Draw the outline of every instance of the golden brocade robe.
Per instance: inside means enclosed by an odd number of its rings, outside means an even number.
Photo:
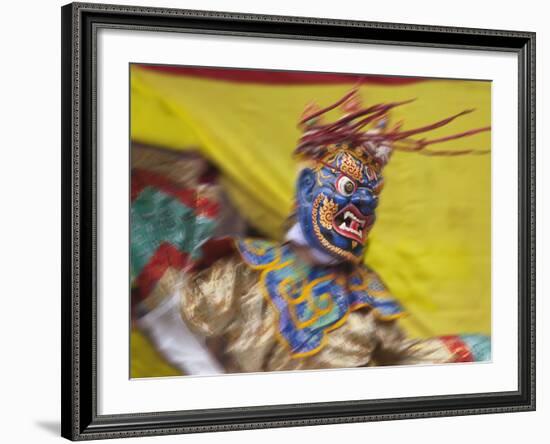
[[[383,303],[393,304],[391,296],[376,274],[362,265],[346,269],[313,271],[308,268],[305,279],[294,277],[302,274],[300,260],[293,254],[290,246],[281,247],[265,242],[260,260],[271,254],[266,263],[259,263],[257,254],[252,261],[247,254],[258,245],[242,244],[234,254],[216,261],[208,268],[188,277],[180,290],[180,309],[183,320],[193,332],[205,338],[209,347],[228,373],[357,367],[384,365],[457,362],[463,360],[465,350],[447,339],[437,338],[425,340],[408,339],[398,322],[399,313],[388,313]],[[361,290],[367,299],[348,299],[356,293],[343,293],[342,289]],[[289,338],[302,347],[301,338],[306,338],[307,351],[297,350]],[[271,280],[270,273],[284,273],[277,282]],[[272,292],[284,291],[283,298]],[[338,291],[344,295],[337,299]],[[311,281],[311,273],[317,273]]]

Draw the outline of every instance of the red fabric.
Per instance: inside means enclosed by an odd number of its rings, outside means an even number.
[[[202,246],[202,258],[198,262],[194,264],[194,270],[201,270],[209,267],[217,260],[230,255],[234,253],[236,250],[235,244],[233,239],[229,237],[225,237],[221,238],[211,239]]]
[[[163,243],[156,251],[153,256],[141,272],[136,280],[136,286],[138,290],[137,299],[142,300],[148,295],[158,281],[164,274],[168,268],[182,269],[188,264],[189,258],[188,254],[180,251],[175,247],[169,243]]]
[[[444,336],[439,338],[447,347],[451,353],[455,356],[454,362],[473,362],[474,358],[467,344],[462,341],[460,337],[456,336]]]
[[[235,251],[234,241],[230,238],[211,239],[202,246],[202,258],[191,265],[189,255],[179,250],[170,243],[164,243],[160,246],[136,279],[136,287],[132,294],[132,305],[146,298],[169,267],[174,268],[181,271],[185,266],[189,266],[188,272],[195,271],[207,268],[220,258],[225,257],[231,254]]]
[[[139,64],[138,66],[145,69],[175,75],[196,77],[242,83],[276,84],[281,85],[308,84],[354,84],[359,81],[368,84],[395,85],[406,85],[420,82],[425,80],[425,78],[417,77],[407,77],[327,73],[283,71],[248,69],[233,69],[177,66],[165,65],[143,65]]]

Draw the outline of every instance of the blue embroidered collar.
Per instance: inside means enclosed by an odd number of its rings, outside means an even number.
[[[304,357],[316,354],[324,347],[327,334],[345,323],[350,313],[362,308],[370,308],[383,320],[392,320],[404,314],[401,306],[393,298],[376,274],[363,265],[352,265],[351,269],[340,266],[315,266],[307,264],[298,258],[289,244],[279,245],[270,241],[254,239],[243,239],[236,242],[237,249],[244,262],[254,269],[260,271],[260,283],[264,296],[275,309],[278,315],[279,338],[289,349],[293,357]]]

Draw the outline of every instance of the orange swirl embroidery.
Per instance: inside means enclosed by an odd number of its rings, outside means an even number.
[[[327,229],[332,229],[334,217],[338,210],[338,206],[333,200],[328,198],[324,196],[323,202],[320,208],[320,213],[319,220],[322,226]]]
[[[345,151],[342,157],[342,162],[340,167],[341,171],[352,178],[358,182],[362,182],[362,170],[360,165],[362,165],[360,161],[357,160],[350,154]]]

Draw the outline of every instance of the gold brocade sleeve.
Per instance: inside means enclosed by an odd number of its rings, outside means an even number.
[[[409,339],[397,321],[382,321],[378,320],[376,327],[376,333],[378,345],[373,356],[373,365],[400,365],[423,364],[432,364],[453,362],[454,356],[449,350],[447,346],[437,338],[425,339]]]
[[[206,339],[209,346],[228,373],[333,368],[345,368],[378,365],[400,365],[424,363],[440,363],[452,361],[452,355],[439,339],[420,340],[408,339],[396,320],[390,321],[380,319],[374,311],[367,308],[350,313],[345,323],[327,334],[324,346],[317,354],[302,358],[293,358],[287,345],[279,333],[276,312],[264,296],[259,281],[259,272],[251,268],[236,255],[219,260],[207,269],[189,277],[181,290],[181,316],[189,328]]]
[[[265,366],[276,344],[276,317],[274,312],[262,296],[258,280],[258,273],[246,265],[236,256],[219,260],[207,269],[189,278],[181,291],[181,316],[188,326],[197,333],[205,337],[228,372],[245,372],[270,370]]]
[[[180,306],[182,318],[190,328],[200,335],[207,337],[216,337],[224,333],[234,317],[239,308],[237,304],[238,293],[241,289],[239,283],[243,279],[246,268],[233,257],[219,260],[207,269],[186,278],[181,290],[181,301]]]

